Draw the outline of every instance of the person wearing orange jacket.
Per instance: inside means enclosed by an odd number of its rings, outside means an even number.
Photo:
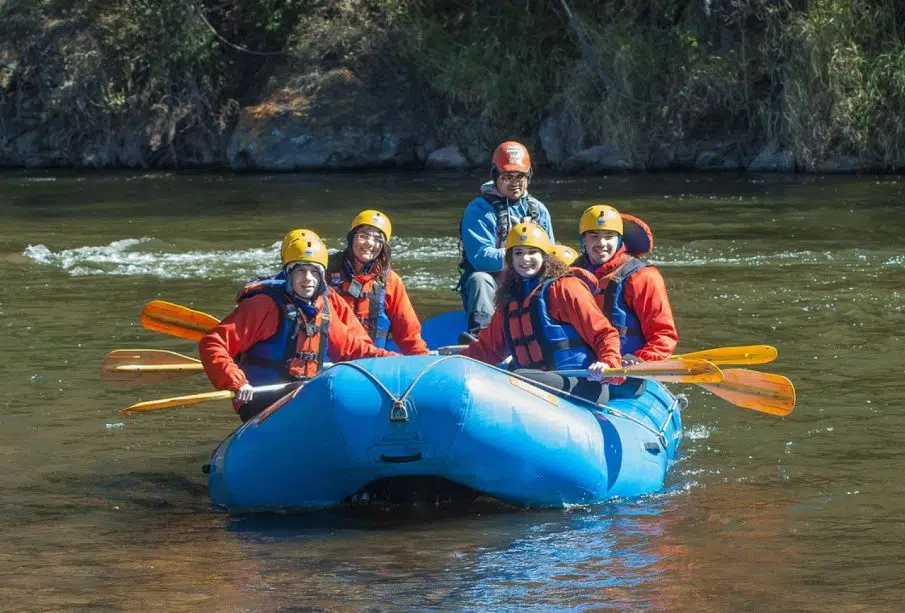
[[[598,281],[599,291],[596,300],[603,313],[619,332],[623,365],[668,359],[678,344],[678,335],[664,279],[657,268],[639,257],[649,252],[653,246],[653,236],[648,226],[636,217],[619,213],[613,206],[599,204],[589,207],[584,211],[579,221],[582,255],[574,264],[594,273]]]
[[[511,355],[510,369],[537,381],[599,403],[605,403],[608,398],[608,386],[600,383],[603,375],[608,368],[620,366],[618,333],[600,311],[594,301],[593,292],[596,288],[596,279],[586,271],[566,267],[551,252],[553,245],[545,229],[535,223],[523,222],[514,226],[505,239],[505,256],[506,268],[497,298],[496,310],[489,324],[461,354],[488,363],[497,364]],[[588,369],[588,378],[566,377],[550,372],[564,369]]]
[[[421,325],[407,294],[404,284],[398,274],[391,269],[391,251],[389,243],[392,233],[392,224],[387,216],[376,210],[365,210],[356,215],[346,236],[347,245],[345,249],[331,255],[328,260],[326,279],[333,292],[346,300],[376,346],[385,348],[390,333],[402,353],[408,355],[421,355],[429,353],[428,348],[421,336]]]
[[[306,381],[321,372],[326,356],[334,362],[370,357],[382,357],[399,355],[374,346],[363,337],[350,332],[337,312],[349,307],[340,300],[333,304],[328,298],[324,275],[327,258],[327,248],[316,234],[306,231],[284,241],[281,257],[285,279],[256,284],[240,295],[237,307],[199,341],[199,352],[204,369],[215,388],[235,391],[234,405],[243,422],[252,418],[288,391],[255,393],[254,386],[287,381]]]
[[[368,343],[372,342],[367,332],[350,308],[342,308],[348,306],[345,300],[335,292],[324,292],[325,296],[334,310],[334,315],[347,327],[349,334],[362,338]],[[281,288],[286,277],[283,268],[276,275],[258,277],[248,282],[239,292],[236,300],[239,300],[248,293],[254,291],[259,292],[269,285],[275,285]],[[310,236],[319,238],[316,232],[308,229],[293,229],[283,237],[280,250],[281,258],[289,244],[302,237]]]

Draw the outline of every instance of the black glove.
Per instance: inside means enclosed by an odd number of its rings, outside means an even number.
[[[634,365],[639,364],[643,362],[643,360],[632,354],[626,354],[622,356],[621,361],[622,366],[625,367]]]

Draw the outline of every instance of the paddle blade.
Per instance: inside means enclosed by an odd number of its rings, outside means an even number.
[[[234,392],[227,390],[221,390],[184,396],[174,397],[137,403],[120,410],[122,413],[127,414],[139,412],[146,412],[160,410],[176,406],[182,406],[198,404],[215,400],[230,399],[236,396]]]
[[[194,341],[200,340],[205,333],[218,324],[219,320],[208,314],[166,301],[156,300],[148,303],[143,309],[140,315],[140,322],[143,327],[150,330]]]
[[[101,379],[104,384],[116,387],[133,387],[168,382],[184,378],[203,371],[203,367],[199,360],[170,351],[146,349],[121,349],[110,352],[103,361],[101,367]]]
[[[723,371],[723,381],[717,384],[701,384],[703,388],[731,403],[738,406],[774,415],[783,416],[788,415],[795,406],[796,398],[794,387],[789,379],[780,375],[744,369],[727,369]]]
[[[747,345],[745,346],[733,346],[716,348],[678,355],[673,357],[682,358],[701,359],[709,361],[717,365],[749,365],[769,363],[776,359],[778,353],[775,347],[767,345]]]

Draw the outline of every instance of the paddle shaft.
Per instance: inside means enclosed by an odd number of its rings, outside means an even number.
[[[218,391],[183,396],[174,397],[142,402],[134,404],[121,410],[122,413],[146,412],[164,409],[176,406],[183,406],[197,404],[216,400],[231,399],[235,397],[235,392],[228,390],[222,390]],[[272,385],[260,386],[253,388],[255,393],[271,392],[280,390],[290,385],[290,383],[281,383]]]
[[[200,362],[196,364],[132,364],[115,366],[113,370],[119,372],[132,372],[136,373],[151,372],[178,372],[195,373],[203,371],[203,366]]]
[[[701,359],[708,361],[716,365],[747,365],[768,363],[773,361],[777,355],[777,351],[774,347],[766,345],[748,345],[742,346],[720,347],[671,356],[672,358]],[[438,355],[448,355],[457,354],[469,345],[449,345],[437,348]]]
[[[633,377],[657,380],[666,382],[689,383],[719,383],[722,379],[721,371],[717,366],[705,360],[681,358],[671,358],[666,360],[639,363],[622,368],[611,368],[601,374],[602,378],[627,377]],[[587,377],[589,372],[585,369],[565,370],[552,371],[556,374],[568,377]]]

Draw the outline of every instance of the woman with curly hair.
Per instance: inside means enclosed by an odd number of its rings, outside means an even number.
[[[505,243],[506,271],[496,295],[496,311],[489,324],[461,354],[491,364],[498,364],[511,355],[510,369],[537,381],[599,403],[606,402],[608,395],[607,386],[600,383],[606,369],[620,367],[619,334],[597,307],[593,294],[597,287],[597,279],[587,271],[565,267],[559,259],[551,254],[553,245],[544,229],[534,223],[518,223],[507,235]],[[551,372],[564,369],[588,369],[588,379],[564,377]]]

